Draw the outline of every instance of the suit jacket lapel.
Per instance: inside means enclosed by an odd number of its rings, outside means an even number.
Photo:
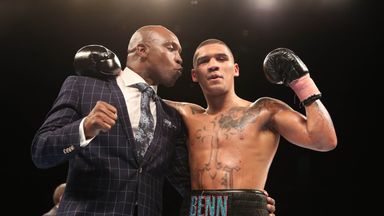
[[[118,119],[123,127],[124,130],[127,136],[129,142],[133,148],[134,156],[137,162],[139,161],[138,155],[136,154],[137,150],[136,142],[135,141],[132,128],[130,123],[130,119],[128,114],[128,110],[126,104],[125,99],[117,83],[116,79],[112,79],[110,83],[111,90],[114,95],[115,101],[117,105],[116,107],[118,111]]]
[[[156,110],[157,114],[156,123],[157,121],[154,132],[154,136],[149,146],[145,155],[144,154],[143,162],[145,162],[145,163],[152,160],[152,157],[160,154],[161,145],[164,144],[159,140],[161,140],[162,132],[163,121],[164,119],[162,107],[161,101],[160,103],[161,98],[157,96],[156,101]]]

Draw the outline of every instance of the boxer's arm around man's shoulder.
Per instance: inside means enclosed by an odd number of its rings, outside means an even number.
[[[187,116],[201,113],[205,112],[205,109],[198,105],[192,103],[184,102],[179,102],[168,100],[164,100],[168,105],[174,108],[183,116]]]

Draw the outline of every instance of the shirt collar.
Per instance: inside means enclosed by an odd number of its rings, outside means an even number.
[[[146,83],[146,82],[142,77],[132,70],[127,67],[125,67],[125,68],[120,75],[123,81],[124,85],[128,87],[134,85],[132,84],[141,83]],[[156,85],[150,85],[154,90],[157,95],[157,90],[158,86]]]

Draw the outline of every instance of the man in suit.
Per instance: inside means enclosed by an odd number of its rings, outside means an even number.
[[[47,168],[56,166],[65,162],[69,162],[66,191],[59,208],[58,215],[122,215],[157,216],[162,214],[162,194],[164,179],[168,178],[180,193],[184,194],[185,189],[189,189],[188,160],[185,147],[185,134],[180,116],[175,109],[169,107],[162,100],[155,96],[150,102],[151,109],[154,119],[154,135],[143,157],[137,153],[140,148],[135,141],[135,134],[138,129],[140,114],[140,91],[132,85],[139,83],[148,83],[156,93],[157,85],[172,86],[181,74],[182,69],[181,48],[178,38],[169,30],[161,26],[144,26],[134,33],[128,45],[127,66],[124,70],[117,69],[118,76],[111,78],[105,77],[101,79],[82,76],[70,76],[65,80],[57,97],[43,124],[37,131],[32,143],[31,153],[34,164],[40,168]],[[117,58],[112,58],[112,62],[107,62],[108,68],[119,64]],[[111,60],[107,54],[106,60]]]

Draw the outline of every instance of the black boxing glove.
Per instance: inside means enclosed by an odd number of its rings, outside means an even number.
[[[265,58],[263,63],[264,73],[266,77],[271,83],[280,84],[284,84],[288,86],[292,81],[297,79],[303,76],[308,73],[308,69],[298,56],[292,51],[286,48],[278,48],[271,51]]]
[[[95,45],[87,45],[79,49],[76,53],[74,59],[74,65],[75,71],[77,75],[86,76],[104,79],[113,77],[117,76],[121,69],[121,65],[119,60],[115,53],[105,47],[101,45],[93,44]]]
[[[317,87],[311,78],[310,78],[308,69],[299,57],[292,51],[286,48],[278,48],[269,52],[264,60],[263,67],[264,73],[268,81],[275,84],[283,84],[291,87],[298,97],[301,102],[305,105],[309,105],[317,99],[321,98],[321,94]]]

